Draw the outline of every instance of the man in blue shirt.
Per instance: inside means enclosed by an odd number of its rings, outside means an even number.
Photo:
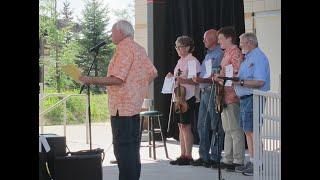
[[[256,89],[264,91],[270,90],[270,70],[269,63],[268,59],[258,46],[258,42],[255,34],[251,33],[245,33],[240,36],[240,47],[245,57],[243,61],[240,66],[239,73],[238,72],[239,81],[235,82],[235,91],[237,95],[240,99],[240,125],[243,129],[245,133],[250,157],[250,161],[243,166],[236,167],[235,172],[241,172],[246,175],[253,175],[253,111],[253,90]]]
[[[199,145],[199,152],[200,158],[194,161],[191,165],[197,166],[201,166],[217,168],[219,162],[221,158],[221,152],[223,148],[224,137],[224,133],[221,121],[218,115],[215,110],[215,93],[214,86],[211,79],[213,73],[217,73],[223,56],[223,51],[217,43],[218,42],[217,35],[217,30],[211,29],[204,33],[204,43],[206,48],[208,49],[205,58],[202,63],[201,68],[200,77],[193,78],[193,81],[200,84],[201,96],[200,100],[200,104],[198,116],[198,122],[197,127],[200,140]],[[210,141],[210,130],[213,130],[211,143]],[[217,141],[217,137],[216,132],[219,136],[219,142]],[[211,150],[211,154],[209,154],[210,148]]]

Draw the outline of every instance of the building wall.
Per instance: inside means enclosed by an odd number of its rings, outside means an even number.
[[[281,62],[281,0],[244,0],[245,24],[245,28],[246,32],[255,32],[258,38],[259,46],[269,59],[271,76],[271,90],[277,92],[280,88]]]
[[[135,30],[134,37],[135,41],[145,48],[145,49],[148,54],[148,37],[147,18],[147,0],[135,0]],[[145,96],[148,96],[145,98],[149,98],[154,99],[154,83],[152,82],[149,86],[149,93]]]
[[[271,11],[276,10],[281,10],[281,0],[244,0],[244,4],[245,20],[245,26],[246,32],[253,32],[254,27],[253,27],[254,25],[252,13],[255,12]]]
[[[135,0],[135,31],[134,38],[136,42],[137,42],[145,48],[148,53],[148,42],[147,23],[147,0]]]

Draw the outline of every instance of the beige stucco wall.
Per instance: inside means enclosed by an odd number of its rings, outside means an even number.
[[[281,10],[281,0],[244,0],[244,4],[245,22],[245,28],[246,32],[253,32],[254,26],[253,28],[254,24],[253,19],[252,12],[259,12],[268,11]]]
[[[245,22],[245,32],[255,32],[258,38],[259,46],[269,59],[271,76],[271,91],[277,92],[280,88],[281,61],[281,0],[244,0]]]
[[[145,48],[148,53],[147,43],[148,41],[147,30],[147,0],[135,0],[135,38],[134,38],[136,42],[137,42]]]

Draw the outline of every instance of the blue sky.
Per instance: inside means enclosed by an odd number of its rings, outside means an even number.
[[[134,0],[100,0],[104,5],[108,4],[110,11],[115,10],[117,10],[127,8],[128,4],[131,3],[134,5]],[[73,12],[74,21],[75,20],[79,19],[77,17],[81,18],[81,12],[84,7],[84,0],[69,0],[71,8]],[[115,16],[114,18],[113,13],[110,13],[110,17],[109,26],[106,28],[110,29],[112,25],[115,21]],[[65,0],[57,0],[57,8],[59,11],[61,10],[63,6],[63,2],[65,2]]]

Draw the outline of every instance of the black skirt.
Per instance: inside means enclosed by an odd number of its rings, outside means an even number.
[[[181,122],[179,113],[171,113],[172,116],[171,117],[173,121],[170,122],[170,126],[168,130],[168,137],[172,137],[177,140],[179,140],[179,130],[178,123],[187,124],[191,124],[191,127],[192,133],[194,137],[194,144],[198,144],[199,143],[199,139],[197,127],[197,121],[199,105],[201,103],[196,103],[196,99],[197,98],[193,97],[188,100],[187,101],[189,107],[188,111],[182,114],[182,120]],[[183,123],[186,121],[187,121],[187,123]]]

